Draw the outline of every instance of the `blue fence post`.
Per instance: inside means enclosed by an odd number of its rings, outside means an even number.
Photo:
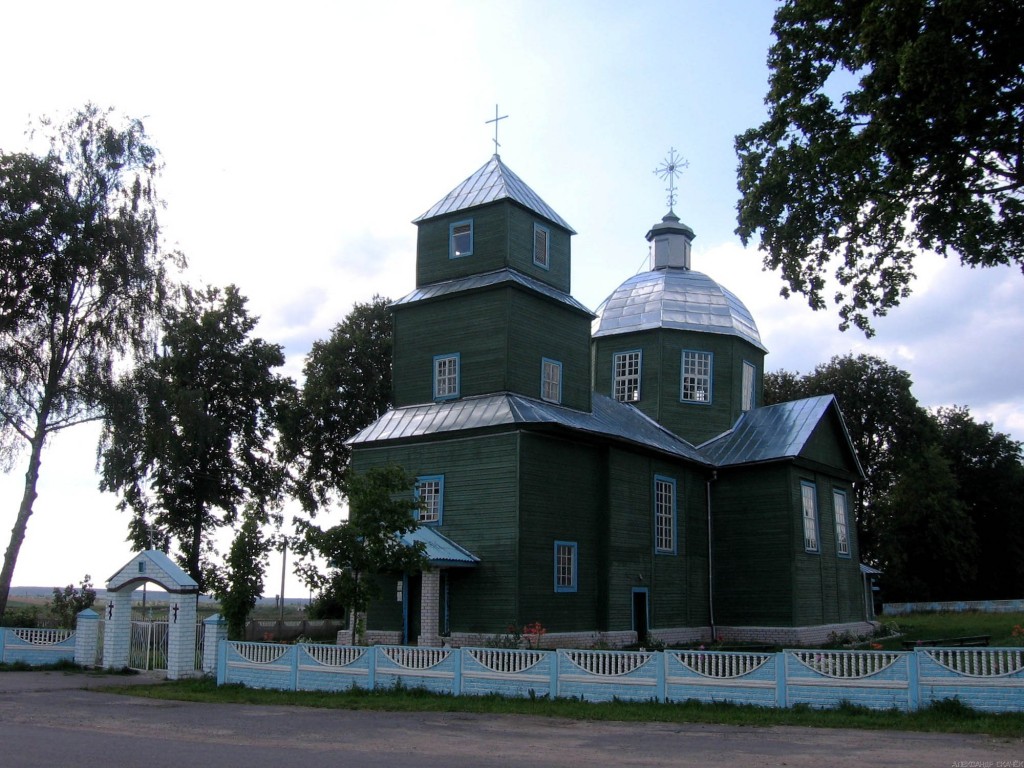
[[[368,661],[368,687],[371,691],[376,689],[377,648],[377,646],[371,646],[367,649]]]
[[[556,649],[552,653],[552,660],[550,672],[550,698],[554,699],[558,697],[559,693],[558,666],[559,668],[561,651]]]
[[[300,644],[294,644],[292,647],[293,656],[291,660],[291,690],[295,691],[298,690],[298,671],[300,654],[303,646]]]
[[[908,710],[912,712],[920,709],[920,672],[919,667],[920,651],[916,650],[910,654],[907,667],[908,677]]]
[[[456,695],[462,695],[462,682],[463,660],[463,649],[453,649],[452,652],[456,654],[453,686],[453,693]]]
[[[226,683],[227,679],[227,657],[228,639],[221,637],[217,643],[217,681],[218,685],[222,685]]]
[[[787,678],[786,659],[786,651],[781,651],[775,654],[776,658],[776,707],[783,708],[788,708]]]
[[[657,695],[659,703],[665,703],[667,697],[666,684],[667,674],[668,652],[662,651],[657,653],[660,657],[657,667]]]

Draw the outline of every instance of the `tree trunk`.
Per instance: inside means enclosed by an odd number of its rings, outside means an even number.
[[[28,520],[32,513],[34,501],[37,497],[37,484],[41,462],[41,455],[46,436],[45,416],[41,415],[31,442],[31,449],[28,468],[25,477],[25,487],[20,507],[11,535],[10,543],[6,552],[3,567],[0,573],[0,621],[2,621],[7,605],[16,563],[26,532]]]

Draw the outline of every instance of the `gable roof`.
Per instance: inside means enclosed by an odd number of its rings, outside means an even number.
[[[524,182],[501,161],[496,153],[489,161],[418,218],[414,219],[414,223],[505,199],[512,200],[573,234],[574,230]]]
[[[191,593],[199,591],[199,584],[163,552],[158,550],[145,550],[137,554],[108,579],[106,587],[108,591],[117,591],[125,587],[151,581],[161,586],[169,593]]]
[[[708,461],[691,445],[658,424],[634,407],[597,393],[592,394],[592,412],[585,412],[510,393],[501,393],[392,409],[347,441],[352,446],[382,441],[408,439],[464,430],[517,425],[558,426],[579,432],[612,439],[707,465]]]
[[[468,550],[449,539],[432,527],[422,525],[398,537],[403,544],[410,545],[417,543],[423,543],[425,548],[425,554],[432,566],[439,567],[474,567],[482,561]]]
[[[731,430],[697,447],[703,455],[718,466],[729,466],[797,458],[806,447],[815,430],[829,412],[833,412],[841,428],[847,450],[858,475],[863,476],[863,472],[836,401],[833,395],[824,395],[753,409],[744,413]]]

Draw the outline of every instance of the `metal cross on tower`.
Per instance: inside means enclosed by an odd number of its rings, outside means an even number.
[[[681,174],[683,169],[689,166],[688,161],[679,156],[674,148],[670,148],[670,151],[665,159],[653,172],[661,178],[669,180],[669,186],[665,189],[669,192],[668,203],[670,212],[674,212],[674,207],[676,200],[675,178]]]
[[[494,123],[495,127],[495,135],[493,140],[495,147],[495,155],[497,155],[500,145],[498,138],[499,121],[508,117],[508,115],[500,116],[499,118],[499,111],[497,103],[495,106],[495,118],[484,122],[487,124]]]

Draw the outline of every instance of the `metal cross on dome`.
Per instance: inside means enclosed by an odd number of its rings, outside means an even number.
[[[665,189],[669,192],[668,203],[670,212],[674,212],[674,207],[676,200],[675,178],[681,174],[683,169],[688,168],[689,162],[680,156],[673,147],[668,154],[666,158],[653,172],[663,179],[668,178],[669,186]]]
[[[484,122],[487,124],[494,123],[495,127],[495,135],[493,140],[495,147],[495,155],[497,155],[500,145],[498,138],[499,121],[508,117],[508,115],[500,116],[499,118],[499,111],[497,103],[495,106],[495,118]]]

